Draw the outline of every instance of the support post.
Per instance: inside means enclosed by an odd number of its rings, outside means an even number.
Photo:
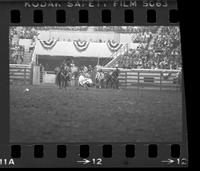
[[[98,56],[97,66],[99,66],[99,58]]]
[[[31,64],[30,73],[30,77],[29,82],[31,86],[33,83],[33,64]]]
[[[26,83],[26,68],[24,68],[24,86]]]

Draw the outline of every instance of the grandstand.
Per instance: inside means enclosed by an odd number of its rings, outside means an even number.
[[[38,50],[39,44],[38,40],[47,41],[52,40],[57,41],[57,45],[55,47],[58,51],[54,55],[57,59],[62,59],[57,56],[64,56],[67,58],[79,57],[74,60],[81,61],[83,56],[84,58],[84,65],[91,64],[94,66],[98,64],[107,67],[114,67],[117,63],[120,68],[135,69],[177,69],[181,68],[181,59],[180,36],[180,32],[178,27],[164,27],[160,26],[146,27],[129,27],[131,26],[114,27],[105,26],[99,27],[89,27],[85,26],[83,27],[10,27],[10,63],[27,64],[33,62],[34,55],[40,51],[40,55],[46,56],[45,59],[51,58],[52,54],[46,53],[41,53],[45,48]],[[79,44],[86,42],[90,42],[89,49],[85,48],[85,51],[72,48],[74,42],[80,42]],[[68,51],[63,51],[64,46],[68,46]],[[109,41],[110,47],[106,47]],[[73,49],[74,52],[70,52],[70,48]],[[112,49],[112,46],[116,47],[116,49]],[[57,48],[59,44],[61,48]],[[89,60],[85,60],[87,56]]]
[[[153,35],[151,39],[146,45],[142,45],[142,42],[140,42],[141,47],[140,45],[136,50],[130,48],[126,49],[125,53],[121,54],[116,52],[113,56],[113,60],[106,64],[105,67],[109,67],[112,68],[116,66],[114,65],[118,65],[120,68],[137,69],[135,68],[142,69],[180,69],[182,64],[181,63],[181,54],[179,29],[176,27],[162,27],[162,26],[157,29],[157,32]]]

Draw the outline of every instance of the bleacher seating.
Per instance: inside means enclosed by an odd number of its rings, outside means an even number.
[[[136,68],[159,69],[175,69],[180,68],[182,63],[181,60],[180,34],[179,27],[166,27],[162,26],[144,27],[126,27],[105,26],[101,27],[93,27],[92,30],[100,32],[110,32],[126,34],[132,36],[132,43],[139,43],[142,45],[136,50],[131,49],[127,50],[126,53],[121,54],[116,52],[113,56],[113,61],[110,61],[106,64],[114,67],[117,63],[119,67],[126,68]],[[32,51],[28,52],[23,49],[18,43],[20,39],[31,39],[34,45],[35,36],[37,38],[39,30],[53,30],[72,31],[86,31],[90,30],[89,27],[28,27],[11,27],[10,30],[9,42],[10,44],[10,63],[21,63],[25,64],[29,63],[31,59]],[[99,41],[99,39],[93,39],[94,42]],[[147,46],[142,46],[143,42],[147,44]],[[64,41],[73,41],[69,38]],[[118,51],[122,51],[123,47]]]
[[[111,60],[105,67],[115,67],[116,63],[120,68],[125,68],[129,69],[133,68],[142,69],[177,69],[181,68],[182,64],[181,55],[180,36],[180,32],[178,27],[162,27],[162,26],[158,28],[156,33],[152,33],[154,34],[148,42],[148,46],[140,46],[137,50],[129,49],[128,52],[123,55],[119,55],[117,60],[114,58],[112,62]],[[139,41],[142,45],[143,41],[143,40]],[[118,63],[114,62],[114,61],[118,61]]]

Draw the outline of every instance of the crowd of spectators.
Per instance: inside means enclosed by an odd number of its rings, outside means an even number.
[[[122,56],[118,62],[118,65],[123,68],[127,68],[148,69],[180,69],[182,65],[181,53],[180,36],[179,28],[177,27],[163,27],[160,33],[155,37],[154,41],[150,47],[148,48],[141,46],[135,50],[131,49],[123,56]]]
[[[94,27],[94,30],[97,31],[110,31],[120,33],[131,33],[129,34],[136,33],[145,33],[149,32],[156,33],[157,29],[159,28],[159,26],[143,27],[139,26],[141,27],[131,26],[97,26],[99,27]]]
[[[10,51],[10,63],[19,64],[23,63],[24,59],[25,50],[24,46],[20,45],[19,44],[19,40],[22,39],[29,39],[33,40],[31,42],[30,48],[28,52],[30,53],[32,52],[34,48],[35,40],[36,36],[38,36],[38,34],[37,30],[33,27],[10,27],[9,41]]]
[[[70,31],[87,31],[91,29],[95,31],[110,31],[120,33],[134,33],[149,32],[156,33],[156,32],[159,27],[160,26],[154,26],[148,27],[142,26],[144,27],[128,26],[97,26],[93,27],[85,26],[46,26],[42,27],[28,27],[24,28],[25,33],[27,31],[28,31],[30,35],[30,31],[31,29],[34,35],[35,33],[35,31],[40,30],[44,31],[44,30],[48,31],[49,30],[53,30]]]
[[[136,49],[131,49],[118,61],[119,67],[128,68],[133,68],[156,69],[177,69],[181,68],[182,62],[181,57],[180,34],[179,27],[160,27],[156,26],[150,27],[122,27],[124,26],[118,27],[114,26],[112,27],[104,26],[102,27],[92,27],[97,31],[113,31],[121,33],[131,33],[130,36],[133,36],[133,43],[148,44],[147,46],[141,46]],[[30,47],[30,51],[33,51],[34,45],[35,37],[38,36],[38,32],[41,28],[39,27],[10,27],[9,41],[10,47],[10,63],[23,63],[24,47],[19,45],[19,39],[32,39],[32,44]],[[81,27],[76,27],[43,27],[42,26],[42,30],[49,29],[72,30],[76,31],[81,30],[79,31],[84,31],[88,30],[88,27]],[[106,42],[100,38],[96,40],[90,40],[96,42]],[[70,39],[65,40],[70,42]]]
[[[46,29],[46,31],[50,30],[54,30],[69,31],[87,31],[88,30],[88,26],[70,26],[72,27],[68,26],[46,26],[42,27],[35,27],[36,30],[40,30],[45,31]]]
[[[132,39],[133,39],[133,43],[149,43],[153,36],[153,33],[148,31],[149,32],[143,32],[135,34],[133,34]]]
[[[34,37],[38,35],[38,34],[37,30],[33,27],[11,27],[10,30],[10,35],[11,39],[14,35],[18,35],[16,36],[20,39],[34,39]]]
[[[10,63],[15,64],[19,64],[23,63],[24,59],[24,47],[19,45],[15,45],[11,47],[10,48]]]
[[[131,37],[132,35],[132,42],[135,43],[149,43],[149,42],[155,34],[159,27],[158,26],[146,27],[142,27],[124,26],[101,26],[97,27],[93,27],[94,32],[95,31],[102,32],[112,32],[119,33],[130,34]],[[80,28],[80,31],[87,31],[88,29],[88,27],[76,27],[78,28],[74,27],[67,27],[62,28],[69,31],[78,31]],[[98,39],[94,39],[92,38],[88,41],[93,42],[100,43],[104,43],[108,40],[105,40],[100,38]],[[59,37],[58,40],[61,41],[73,41],[72,39],[63,37]],[[60,31],[61,30],[63,29],[58,27]],[[57,29],[57,27],[54,27],[54,29]]]

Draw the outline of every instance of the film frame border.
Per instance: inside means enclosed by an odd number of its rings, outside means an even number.
[[[34,150],[33,146],[38,144],[19,144],[20,148],[15,144],[9,143],[9,134],[5,134],[5,128],[8,129],[5,120],[1,119],[2,124],[0,124],[1,135],[5,135],[4,136],[0,138],[1,142],[0,149],[2,155],[0,158],[6,159],[12,159],[12,147],[14,146],[18,148],[17,152],[22,150],[20,158],[14,159],[16,164],[14,167],[86,167],[99,167],[97,164],[89,165],[78,165],[75,161],[81,160],[80,153],[80,145],[89,145],[90,153],[89,157],[98,160],[97,156],[102,159],[102,149],[105,144],[112,145],[112,157],[107,157],[103,158],[103,163],[100,167],[137,167],[141,167],[141,161],[143,167],[165,167],[173,166],[177,167],[184,166],[187,158],[187,137],[186,132],[187,130],[185,109],[183,109],[183,142],[170,142],[158,143],[160,142],[142,143],[131,142],[123,143],[107,143],[109,142],[101,143],[66,143],[67,149],[67,156],[63,160],[57,159],[57,145],[61,145],[64,143],[53,144],[55,143],[39,143],[44,145],[44,158],[34,159],[33,155],[29,156]],[[169,10],[177,10],[177,5],[175,1],[170,1],[168,8],[160,8],[160,9],[152,7],[148,8],[134,8],[134,23],[124,23],[124,18],[119,19],[117,16],[121,16],[127,8],[122,8],[116,10],[116,8],[83,8],[84,10],[88,10],[89,18],[88,23],[79,23],[78,16],[80,8],[67,8],[68,14],[69,16],[75,13],[75,18],[71,20],[67,20],[63,23],[56,23],[56,8],[51,9],[45,8],[38,8],[44,12],[44,23],[34,23],[31,19],[33,15],[34,8],[25,8],[17,2],[13,4],[14,8],[10,6],[8,8],[2,9],[0,11],[5,14],[3,17],[7,18],[9,20],[3,21],[2,29],[6,34],[2,38],[7,41],[4,45],[5,49],[2,50],[3,54],[8,55],[8,26],[76,26],[82,26],[86,25],[97,26],[103,25],[108,26],[150,26],[154,25],[175,26],[180,26],[179,22],[173,23],[169,22]],[[179,144],[181,149],[180,154],[181,158],[173,158],[176,164],[168,165],[157,162],[164,158],[170,158],[171,144]],[[102,9],[109,9],[115,18],[111,20],[111,23],[101,23],[100,21]],[[20,10],[21,14],[21,23],[10,23],[10,11],[13,10]],[[146,15],[148,9],[155,10],[158,16],[156,23],[146,23],[147,16]],[[158,145],[158,156],[155,158],[148,158],[148,146],[153,144]],[[132,158],[125,157],[125,147],[129,144],[135,145],[135,156]],[[91,20],[90,17],[97,11],[97,20]],[[5,74],[4,80],[9,86],[9,76]],[[2,88],[5,90],[4,95],[8,92],[9,88],[5,88],[3,84],[1,84]],[[1,69],[9,71],[8,66],[2,65]],[[52,21],[52,16],[48,17],[47,13],[52,13],[54,18]],[[3,64],[9,63],[9,61],[3,58]],[[183,107],[185,102],[184,89],[183,91]],[[8,165],[1,165],[4,167],[13,167]],[[9,121],[9,116],[4,116]],[[10,101],[7,98],[4,103]],[[7,111],[6,105],[3,110]],[[49,165],[49,161],[53,162]],[[35,161],[32,163],[29,161]],[[28,163],[26,166],[25,162]],[[28,13],[28,15],[24,14]]]

